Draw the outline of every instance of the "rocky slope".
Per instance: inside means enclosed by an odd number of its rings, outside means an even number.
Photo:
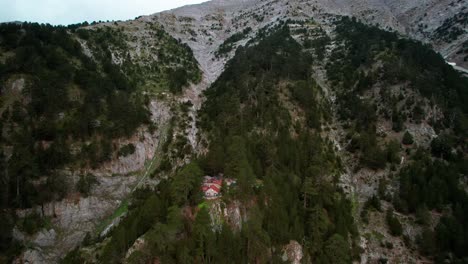
[[[313,31],[312,38],[322,35],[313,30],[319,29],[332,39],[331,45],[327,46],[327,57],[339,43],[333,41],[336,34],[333,24],[338,15],[354,16],[367,24],[377,24],[386,30],[395,30],[403,35],[429,43],[444,56],[462,66],[467,67],[466,54],[466,44],[468,40],[466,10],[468,6],[468,0],[425,0],[404,2],[393,0],[351,0],[315,1],[301,0],[292,1],[282,0],[215,0],[198,5],[188,6],[124,22],[102,24],[89,27],[88,31],[106,27],[122,31],[126,36],[126,49],[110,48],[114,64],[122,66],[128,56],[145,71],[150,63],[158,60],[157,51],[151,48],[159,46],[158,39],[153,35],[151,27],[161,25],[173,38],[178,39],[189,46],[203,74],[198,83],[189,83],[181,95],[175,96],[168,95],[158,89],[163,85],[148,75],[148,81],[144,83],[145,91],[154,97],[150,104],[153,123],[161,129],[170,123],[173,117],[179,118],[170,137],[175,140],[179,134],[186,139],[194,154],[207,153],[197,126],[197,113],[204,101],[203,93],[221,74],[230,58],[234,56],[237,47],[244,46],[263,29],[287,20],[303,21],[313,19],[315,24],[309,25],[307,30]],[[111,214],[140,181],[135,173],[144,171],[145,163],[153,159],[157,153],[156,148],[165,138],[164,130],[150,131],[146,128],[138,130],[131,138],[116,142],[120,147],[132,142],[136,148],[135,153],[126,157],[120,157],[106,163],[92,172],[99,177],[99,182],[88,198],[68,199],[46,205],[44,209],[38,207],[32,210],[44,211],[46,216],[52,216],[55,229],[45,230],[29,238],[17,230],[15,234],[18,240],[32,241],[34,247],[24,253],[21,260],[37,263],[52,263],[79,244],[87,232],[94,232],[98,222]],[[401,239],[390,236],[384,227],[382,214],[376,213],[371,218],[371,224],[360,227],[362,232],[369,235],[361,237],[364,250],[363,263],[376,261],[385,256],[394,262],[417,260],[418,254],[407,249]],[[356,196],[360,205],[377,192],[379,180],[387,178],[391,171],[373,172],[366,169],[355,171],[352,164],[357,160],[344,158],[349,166],[342,178],[343,186]],[[419,124],[407,123],[407,128],[415,137],[419,146],[427,146],[435,134],[433,127],[428,124],[431,114],[429,110],[427,120]],[[324,63],[317,65],[314,78],[320,85],[327,100],[333,102],[336,97],[326,76]],[[336,144],[338,150],[344,149],[349,142],[340,123],[336,121],[336,129],[328,135]],[[302,258],[302,247],[295,240],[284,249],[288,259],[296,263]],[[391,132],[391,124],[382,120],[378,124],[379,133],[385,134],[390,138],[401,139],[402,134]],[[375,239],[375,230],[398,249],[389,252],[381,244],[382,238]],[[172,160],[174,168],[189,161],[193,157],[189,154]],[[300,42],[305,38],[301,31],[304,27],[299,24],[290,28],[299,32],[293,36]],[[84,39],[79,40],[89,57],[93,56],[92,49]],[[178,108],[186,102],[190,106],[183,114]],[[409,223],[406,228],[410,235],[415,230]],[[30,210],[18,212],[19,215],[28,215]],[[163,100],[157,100],[156,96],[168,96]],[[52,245],[62,245],[56,251]],[[13,90],[17,89],[18,82],[14,82]],[[70,176],[75,183],[78,177]],[[405,161],[404,155],[401,160],[401,166]],[[229,214],[225,217],[237,217]],[[403,254],[405,259],[398,258]]]
[[[184,102],[200,106],[198,94],[191,96],[189,88],[182,94],[169,91],[173,88],[189,85],[184,83],[174,86],[175,82],[184,82],[184,75],[176,81],[167,73],[175,71],[190,75],[190,86],[195,86],[200,83],[201,75],[196,62],[189,49],[180,44],[157,26],[146,23],[125,24],[109,23],[94,25],[67,32],[70,40],[81,46],[82,58],[98,63],[98,71],[104,66],[99,64],[104,54],[110,57],[110,61],[119,72],[123,71],[126,76],[133,79],[132,89],[136,89],[131,96],[146,97],[145,103],[139,102],[148,114],[149,122],[140,126],[128,137],[109,138],[113,150],[106,159],[98,164],[91,165],[82,160],[79,154],[97,138],[103,136],[94,131],[90,139],[82,140],[69,137],[66,143],[70,146],[70,154],[73,158],[66,166],[62,166],[58,172],[64,178],[61,187],[63,197],[50,199],[39,203],[33,202],[32,208],[15,210],[14,214],[18,223],[39,215],[44,220],[39,231],[29,234],[21,228],[15,227],[12,237],[21,243],[29,245],[17,259],[17,262],[42,263],[55,263],[67,253],[81,243],[87,234],[101,231],[124,213],[128,195],[139,186],[157,184],[157,180],[151,179],[153,172],[159,165],[165,151],[161,151],[165,142],[172,141],[177,136],[184,139],[195,133],[194,125],[187,127],[182,124],[189,116],[180,109]],[[29,93],[36,73],[35,69],[27,71],[20,68],[7,71],[1,77],[2,81],[1,94],[2,98],[1,113],[8,113],[13,106],[27,113],[27,107],[33,97]],[[21,126],[34,126],[34,122],[27,119],[16,121],[5,118],[9,114],[4,114],[2,130],[2,152],[7,151],[7,163],[15,148],[9,140],[3,140],[12,136],[18,127],[17,123],[22,122]],[[67,83],[65,89],[70,90],[71,100],[83,102],[87,84],[71,85]],[[9,52],[1,52],[0,62],[15,65],[8,60],[15,57],[15,46],[11,46]],[[172,151],[177,158],[168,158],[172,163],[184,162],[185,156],[171,147]],[[48,182],[47,177],[57,177],[53,175],[43,175],[39,180],[33,179],[35,186]],[[59,118],[72,118],[73,114],[66,110],[59,114]],[[82,188],[83,180],[92,174],[91,183],[85,183],[85,194]],[[118,154],[129,145],[134,149],[127,154]],[[53,140],[49,139],[40,143],[47,147],[51,145]],[[98,128],[101,120],[96,119],[91,122]],[[53,32],[59,30],[50,27],[41,30]],[[119,114],[125,116],[128,110],[125,106]],[[8,174],[4,175],[2,170],[2,180],[9,181]],[[180,148],[194,143],[188,140]],[[93,82],[100,83],[99,74]],[[100,100],[101,106],[106,106],[106,101]],[[34,34],[34,29],[28,29],[27,33]],[[69,77],[76,74],[72,72],[66,72]],[[122,85],[131,85],[121,79]],[[64,61],[70,60],[77,59],[65,57]],[[4,35],[0,42],[4,45]],[[170,129],[175,134],[168,134]],[[93,152],[100,152],[99,148]]]
[[[449,60],[458,62],[462,66],[468,67],[468,62],[463,60],[466,55],[466,43],[468,36],[466,12],[468,8],[468,0],[449,0],[439,1],[435,0],[413,1],[372,0],[362,1],[345,0],[319,1],[298,0],[294,1],[274,0],[253,0],[219,1],[215,0],[204,3],[180,8],[150,16],[139,18],[143,21],[157,21],[162,24],[169,33],[176,38],[180,39],[191,47],[207,78],[211,83],[222,71],[227,58],[216,58],[216,52],[224,41],[235,33],[240,32],[250,26],[254,32],[233,44],[242,46],[255,32],[267,25],[275,23],[279,20],[313,18],[319,20],[324,19],[327,14],[354,16],[368,24],[377,24],[382,28],[389,30],[395,30],[406,36],[417,39],[430,44],[445,57]],[[457,32],[453,38],[443,38],[439,35],[448,35],[452,30]],[[455,22],[448,22],[458,16],[464,16]]]
[[[237,46],[243,46],[262,28],[287,19],[298,20],[313,19],[333,38],[333,27],[330,27],[335,15],[343,15],[354,16],[368,24],[376,24],[387,30],[396,30],[399,34],[425,42],[431,45],[449,61],[455,62],[461,66],[467,67],[465,46],[468,39],[465,13],[468,6],[468,1],[416,1],[403,3],[398,1],[230,1],[228,5],[225,1],[213,1],[198,5],[180,8],[140,19],[158,21],[175,37],[187,43],[194,51],[196,57],[208,80],[213,81],[220,75],[226,63],[233,55]],[[420,256],[405,245],[402,240],[393,238],[385,229],[385,221],[382,214],[373,214],[371,224],[362,226],[364,254],[362,260],[364,264],[385,258],[395,263],[417,261]],[[388,178],[391,172],[387,171],[376,174],[372,171],[362,170],[355,172],[350,168],[349,178],[353,180],[348,186],[358,198],[361,205],[368,199],[377,193],[379,182]],[[432,126],[428,124],[430,119],[418,124],[410,123],[406,124],[408,131],[415,136],[418,145],[428,147],[431,140],[437,136]],[[242,32],[247,28],[253,29],[239,38],[233,44],[234,48],[219,57],[219,49],[234,35]],[[378,132],[401,141],[402,134],[395,134],[388,123],[384,122],[378,124]],[[414,237],[420,232],[420,228],[411,224],[412,220],[400,215],[408,234]],[[335,139],[345,145],[347,141],[343,135]],[[381,246],[384,242],[393,245],[391,250]],[[322,88],[328,87],[326,78],[317,82],[324,84]],[[401,156],[401,166],[404,166],[407,157]],[[351,159],[349,164],[355,164],[356,160]],[[329,94],[332,101],[333,96]]]

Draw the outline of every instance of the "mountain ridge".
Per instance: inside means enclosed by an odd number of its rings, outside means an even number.
[[[135,89],[126,98],[142,98],[131,102],[146,109],[146,121],[129,135],[106,143],[116,148],[108,158],[97,148],[104,161],[91,167],[66,168],[74,192],[64,199],[16,211],[21,222],[14,230],[15,239],[34,243],[17,259],[40,263],[58,262],[66,252],[81,244],[65,258],[75,264],[83,257],[91,261],[131,261],[144,247],[153,247],[161,234],[173,238],[174,232],[190,239],[190,225],[200,217],[210,218],[218,228],[224,217],[236,220],[235,226],[249,226],[248,218],[259,204],[265,212],[283,214],[282,210],[271,212],[252,194],[258,191],[275,195],[273,204],[283,205],[281,188],[287,185],[298,211],[302,210],[317,193],[316,188],[323,188],[324,199],[314,221],[322,220],[332,234],[337,227],[341,236],[328,237],[329,231],[323,234],[327,244],[353,250],[353,257],[361,256],[362,263],[387,259],[395,262],[428,259],[405,244],[419,246],[419,235],[434,235],[412,220],[415,209],[423,211],[433,230],[440,219],[439,204],[432,203],[430,208],[416,208],[413,197],[398,187],[416,180],[410,172],[422,165],[453,172],[464,154],[464,131],[467,126],[465,99],[462,80],[442,58],[427,46],[411,39],[428,42],[451,61],[463,61],[463,52],[457,54],[467,37],[463,9],[466,1],[424,1],[401,3],[392,0],[312,1],[259,0],[235,1],[216,0],[139,17],[135,20],[101,23],[73,28],[51,28],[78,42],[79,60],[100,62],[95,68],[107,70],[102,78],[116,74],[113,86],[104,91],[109,98],[130,86]],[[201,202],[197,190],[202,173],[214,175],[222,172],[238,180],[245,193],[235,194],[234,199],[214,204]],[[20,68],[5,80],[5,91],[13,98],[34,80],[36,68],[24,74]],[[45,215],[55,225],[29,236],[25,232],[30,215]],[[309,258],[321,255],[296,238],[289,243],[294,246],[294,255]],[[178,208],[189,230],[181,231],[179,226],[166,225],[170,233],[163,233],[167,221],[177,219]],[[166,209],[157,206],[161,194],[164,205],[175,203],[170,219],[166,219]],[[100,115],[89,120],[92,126],[113,125]],[[267,227],[279,232],[278,227],[267,221],[253,226],[256,232]],[[168,254],[163,250],[143,257],[155,260]],[[79,99],[82,94],[76,86],[70,87],[70,94]],[[285,241],[277,241],[272,250],[277,256]],[[83,147],[73,146],[74,154],[92,144],[83,141]],[[341,222],[336,212],[357,221]],[[158,222],[153,229],[149,224],[159,210]],[[72,116],[65,111],[55,115],[60,120]],[[446,203],[452,199],[443,193],[436,197]],[[49,250],[48,246],[63,242],[62,249]],[[321,261],[336,257],[328,249]],[[0,62],[5,62],[16,54],[7,52]],[[50,139],[35,144],[48,148],[51,143]],[[221,206],[231,207],[230,213],[222,212]],[[432,183],[423,182],[421,188],[430,188]],[[295,235],[302,234],[294,222]],[[85,90],[89,82],[78,82]],[[125,112],[121,109],[116,116],[125,117]],[[179,197],[176,193],[186,191],[186,197]],[[268,253],[257,257],[266,261]],[[6,109],[14,102],[6,100]],[[93,173],[97,179],[82,173]],[[361,235],[355,234],[355,223]],[[345,239],[350,233],[354,239]],[[129,79],[123,86],[120,81]],[[307,189],[299,186],[307,183]]]
[[[258,23],[262,25],[273,23],[277,20],[315,18],[324,14],[355,16],[363,22],[370,24],[379,24],[382,29],[397,30],[401,34],[430,44],[445,57],[458,63],[463,67],[468,67],[468,63],[456,53],[463,49],[463,45],[468,39],[468,32],[465,28],[463,33],[455,40],[449,43],[431,38],[435,30],[441,26],[443,22],[464,10],[468,4],[467,0],[445,0],[441,1],[429,0],[403,3],[399,1],[387,0],[350,1],[346,0],[322,1],[288,1],[248,0],[246,1],[234,1],[234,4],[228,4],[224,1],[212,1],[166,11],[148,16],[149,18],[162,17],[167,14],[183,17],[191,17],[196,19],[195,23],[210,14],[217,14],[226,13],[225,21],[229,26],[233,19],[241,13],[255,12],[258,16],[262,12],[256,12],[255,9],[261,6],[268,8],[272,12],[279,13],[272,16],[265,15],[268,23]],[[169,20],[161,19],[159,20],[174,37],[181,39],[195,50],[200,49],[193,41],[193,36],[185,34],[182,30],[173,28]],[[225,40],[229,34],[216,34],[218,38]],[[242,30],[241,27],[232,31],[237,32]],[[428,25],[421,29],[419,25]],[[289,9],[289,5],[294,7]],[[218,75],[220,71],[216,71]]]

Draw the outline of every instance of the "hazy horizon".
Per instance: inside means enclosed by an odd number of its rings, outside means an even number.
[[[48,0],[39,1],[35,0],[0,0],[0,22],[24,21],[29,22],[48,23],[54,25],[66,25],[84,22],[115,20],[128,20],[143,15],[147,15],[179,7],[186,5],[195,4],[207,1],[208,0],[176,0],[168,1],[158,0],[154,1],[144,0],[82,0],[78,1]]]

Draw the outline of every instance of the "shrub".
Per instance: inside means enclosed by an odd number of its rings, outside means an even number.
[[[46,226],[46,222],[44,218],[42,218],[39,214],[35,213],[29,215],[22,219],[19,223],[19,229],[25,232],[30,235],[32,235],[36,233],[44,227]]]
[[[118,152],[118,156],[121,157],[125,157],[134,154],[136,149],[134,145],[135,144],[130,143],[120,148],[120,150]]]
[[[79,180],[76,185],[76,188],[79,192],[85,196],[88,196],[91,190],[92,186],[98,182],[95,176],[91,174],[86,174],[88,175],[81,175]]]
[[[391,235],[395,236],[399,236],[402,235],[403,231],[403,228],[399,220],[395,217],[392,209],[389,209],[387,212],[386,219],[389,229]]]
[[[406,131],[403,137],[402,142],[405,145],[409,145],[413,144],[414,140],[412,135],[407,131]]]

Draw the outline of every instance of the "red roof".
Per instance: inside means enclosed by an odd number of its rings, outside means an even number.
[[[210,189],[211,189],[217,193],[221,192],[220,191],[220,190],[217,186],[211,185],[213,186],[209,186],[209,188],[207,188],[205,192],[209,190]]]
[[[202,186],[202,191],[205,192],[209,190],[210,189],[211,189],[216,192],[219,193],[220,191],[220,187],[218,185],[214,184],[206,184]]]

